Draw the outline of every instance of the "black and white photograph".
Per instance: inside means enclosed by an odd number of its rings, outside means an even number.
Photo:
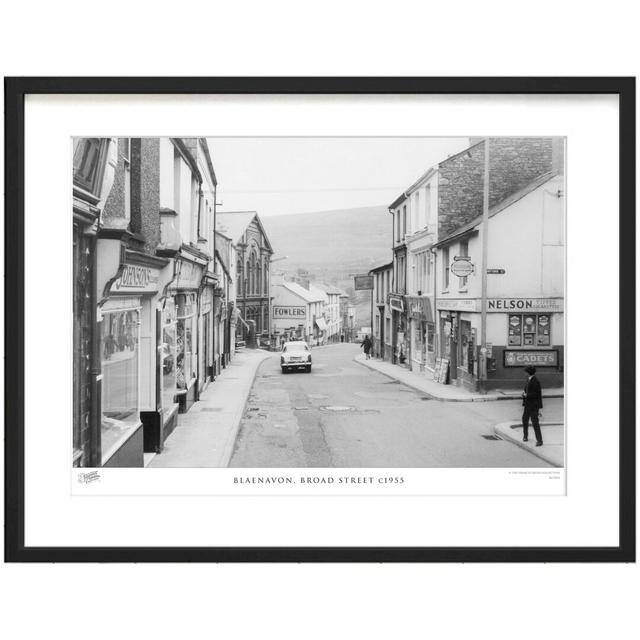
[[[84,468],[235,468],[238,483],[262,481],[240,469],[347,468],[351,469],[494,468],[556,469],[565,467],[565,277],[566,139],[558,136],[354,137],[206,137],[73,137],[72,148],[73,240],[73,383],[72,466]]]
[[[7,122],[16,163],[8,164],[11,202],[8,295],[17,314],[7,314],[11,376],[7,376],[9,473],[10,541],[16,558],[262,561],[562,561],[628,558],[633,503],[628,481],[633,463],[629,429],[632,349],[618,349],[633,298],[623,293],[633,257],[628,123],[628,85],[622,80],[484,80],[284,79],[140,80],[72,80],[14,79]],[[596,316],[601,301],[612,311]]]

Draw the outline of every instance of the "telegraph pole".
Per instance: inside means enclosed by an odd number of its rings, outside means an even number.
[[[487,273],[488,251],[489,206],[489,171],[490,145],[489,138],[485,138],[484,170],[483,208],[482,229],[482,279],[481,302],[481,333],[480,366],[479,376],[480,380],[480,392],[486,392],[487,370],[488,363],[487,342]]]

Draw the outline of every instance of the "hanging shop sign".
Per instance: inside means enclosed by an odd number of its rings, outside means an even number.
[[[456,257],[450,267],[450,270],[453,275],[459,277],[466,277],[474,272],[474,265],[468,259],[461,257]]]
[[[563,312],[563,298],[489,298],[487,301],[487,312],[507,312],[518,311],[541,312]]]
[[[403,313],[404,311],[404,300],[402,296],[395,294],[389,294],[389,305],[391,310],[396,311]]]
[[[487,274],[506,274],[505,269],[499,268],[488,268],[487,270]]]
[[[558,350],[507,350],[504,351],[504,367],[524,367],[530,365],[537,367],[557,367],[559,362],[558,355]]]
[[[374,288],[373,283],[373,275],[368,275],[364,274],[355,276],[354,281],[354,290],[371,290]]]
[[[113,283],[111,287],[111,294],[125,295],[134,294],[154,293],[158,290],[158,286],[160,271],[149,267],[130,264],[125,264],[122,268],[121,274]]]
[[[292,318],[301,319],[306,319],[306,306],[272,306],[272,315],[274,319],[288,319]]]

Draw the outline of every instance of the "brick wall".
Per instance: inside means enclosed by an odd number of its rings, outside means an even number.
[[[490,138],[490,176],[489,207],[493,206],[524,187],[540,175],[561,167],[561,147],[551,138]],[[482,214],[484,181],[484,140],[474,146],[440,163],[439,170],[438,197],[438,235],[441,239]]]

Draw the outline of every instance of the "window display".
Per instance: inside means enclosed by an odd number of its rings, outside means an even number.
[[[165,413],[173,408],[176,388],[176,317],[175,304],[174,299],[170,298],[166,301],[163,313],[162,346],[161,355],[162,360],[161,364],[162,376],[162,408]]]
[[[551,346],[550,333],[550,315],[546,314],[513,314],[509,316],[508,327],[508,346]]]
[[[139,330],[140,318],[138,309],[105,313],[103,317],[101,331],[102,395],[102,412],[101,429],[103,458],[108,455],[113,446],[139,422],[139,381],[138,371],[139,349]]]
[[[177,314],[176,331],[176,383],[178,389],[186,389],[190,380],[195,377],[193,353],[193,334],[195,307],[195,298],[194,294],[180,294],[176,296],[176,310]]]

